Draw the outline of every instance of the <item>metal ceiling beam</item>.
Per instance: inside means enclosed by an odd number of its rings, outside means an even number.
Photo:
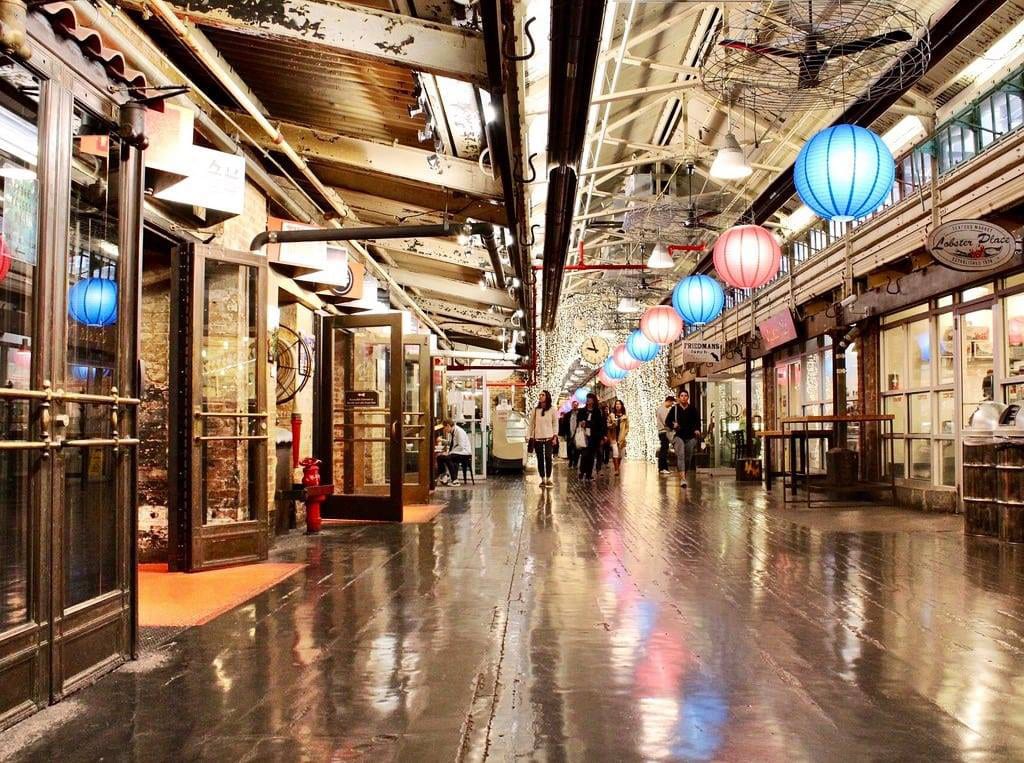
[[[378,241],[368,241],[376,247],[399,254],[413,255],[426,259],[477,269],[485,269],[489,261],[489,255],[486,249],[461,246],[454,242],[436,238],[410,238],[405,239]]]
[[[424,298],[419,301],[424,310],[438,317],[470,323],[493,328],[501,328],[507,326],[508,319],[506,314],[496,313],[456,304],[443,300]]]
[[[290,124],[279,124],[279,129],[286,141],[294,147],[299,154],[308,160],[352,168],[460,191],[474,196],[498,199],[502,194],[501,186],[496,180],[481,171],[477,162],[460,159],[417,148],[399,145],[390,145]],[[263,133],[257,136],[261,148],[270,151],[277,150],[274,141]],[[245,129],[255,131],[255,122],[248,116],[237,115],[233,118]]]
[[[592,99],[592,106],[607,103],[640,98],[667,93],[673,93],[694,88],[700,85],[699,80],[690,80],[688,81],[678,81],[626,90],[612,92],[598,96]]]
[[[341,2],[324,3],[313,0],[278,0],[272,3],[241,3],[236,0],[204,0],[200,3],[174,3],[175,13],[196,23],[255,37],[270,37],[329,49],[416,70],[472,82],[484,86],[488,83],[483,37],[475,31]],[[121,0],[120,5],[139,10],[146,10],[146,0]]]
[[[389,274],[395,281],[404,286],[428,291],[457,300],[485,305],[493,305],[510,310],[516,309],[517,303],[504,291],[488,287],[482,288],[478,285],[420,272],[397,268],[388,268]]]

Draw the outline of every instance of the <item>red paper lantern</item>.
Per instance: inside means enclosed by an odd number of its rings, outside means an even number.
[[[648,340],[660,345],[667,345],[678,339],[683,330],[683,319],[673,307],[666,305],[660,305],[649,309],[642,318],[640,324],[641,331]]]
[[[1,236],[0,238],[0,283],[8,276],[13,260],[12,253]]]
[[[781,249],[774,235],[765,228],[755,225],[742,225],[729,229],[718,238],[713,251],[713,260],[715,268],[721,279],[731,286],[742,289],[752,289],[762,286],[775,277],[779,270],[781,261]]]
[[[620,368],[626,371],[631,371],[640,367],[642,363],[631,355],[628,351],[624,343],[619,345],[613,350],[612,355],[613,362]]]

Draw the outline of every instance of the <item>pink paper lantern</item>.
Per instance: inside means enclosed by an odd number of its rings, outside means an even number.
[[[678,339],[683,330],[683,322],[682,318],[673,307],[666,305],[660,305],[649,309],[642,318],[640,324],[640,330],[648,340],[660,345],[667,345]]]
[[[781,249],[774,235],[765,228],[755,225],[740,225],[727,230],[718,238],[713,251],[713,260],[716,271],[723,281],[736,288],[745,289],[757,288],[767,283],[778,273],[781,262]]]
[[[640,367],[642,363],[631,355],[628,351],[624,343],[619,345],[613,350],[612,355],[613,362],[619,367],[627,371],[631,371]]]

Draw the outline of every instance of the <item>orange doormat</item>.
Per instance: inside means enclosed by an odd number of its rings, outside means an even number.
[[[139,626],[191,626],[202,625],[265,591],[303,568],[302,564],[261,563],[195,573],[169,573],[165,564],[139,564]]]
[[[403,508],[403,524],[425,524],[434,520],[446,507],[442,504],[420,504],[416,505],[408,505]],[[325,527],[350,525],[383,524],[388,523],[373,520],[355,519],[324,519],[322,523]]]

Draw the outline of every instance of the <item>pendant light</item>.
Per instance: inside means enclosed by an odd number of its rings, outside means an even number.
[[[611,357],[616,366],[626,371],[631,371],[637,369],[642,365],[641,361],[632,356],[628,351],[626,344],[624,343],[617,346],[613,351]]]
[[[891,192],[895,179],[895,163],[892,153],[880,137],[870,130],[856,125],[841,124],[824,129],[812,137],[802,148],[794,168],[794,179],[797,192],[802,201],[822,218],[834,221],[851,221],[866,217],[880,206]]]
[[[639,330],[634,330],[629,336],[625,344],[630,355],[642,363],[650,362],[656,358],[661,349],[660,345],[650,340]]]
[[[695,326],[704,325],[718,317],[724,307],[724,291],[719,283],[709,276],[701,274],[689,276],[681,280],[674,289],[672,297],[673,306],[685,322]]]
[[[644,336],[653,343],[660,345],[668,345],[678,339],[683,330],[683,321],[680,315],[673,307],[666,305],[661,305],[650,308],[641,319],[640,329]]]
[[[730,131],[725,137],[723,147],[719,149],[709,171],[710,177],[720,180],[739,180],[750,176],[753,171],[735,135]]]
[[[670,269],[674,267],[674,262],[666,245],[659,243],[654,248],[646,264],[647,268],[652,269]]]
[[[721,235],[716,242],[713,251],[713,261],[716,271],[725,283],[736,288],[747,289],[757,288],[767,283],[778,273],[781,262],[781,249],[774,235],[766,229],[757,225],[740,225],[732,228]]]
[[[96,277],[89,277],[78,281],[68,291],[68,308],[71,317],[78,322],[87,326],[97,328],[113,325],[117,320],[118,289],[116,281],[108,278]]]

